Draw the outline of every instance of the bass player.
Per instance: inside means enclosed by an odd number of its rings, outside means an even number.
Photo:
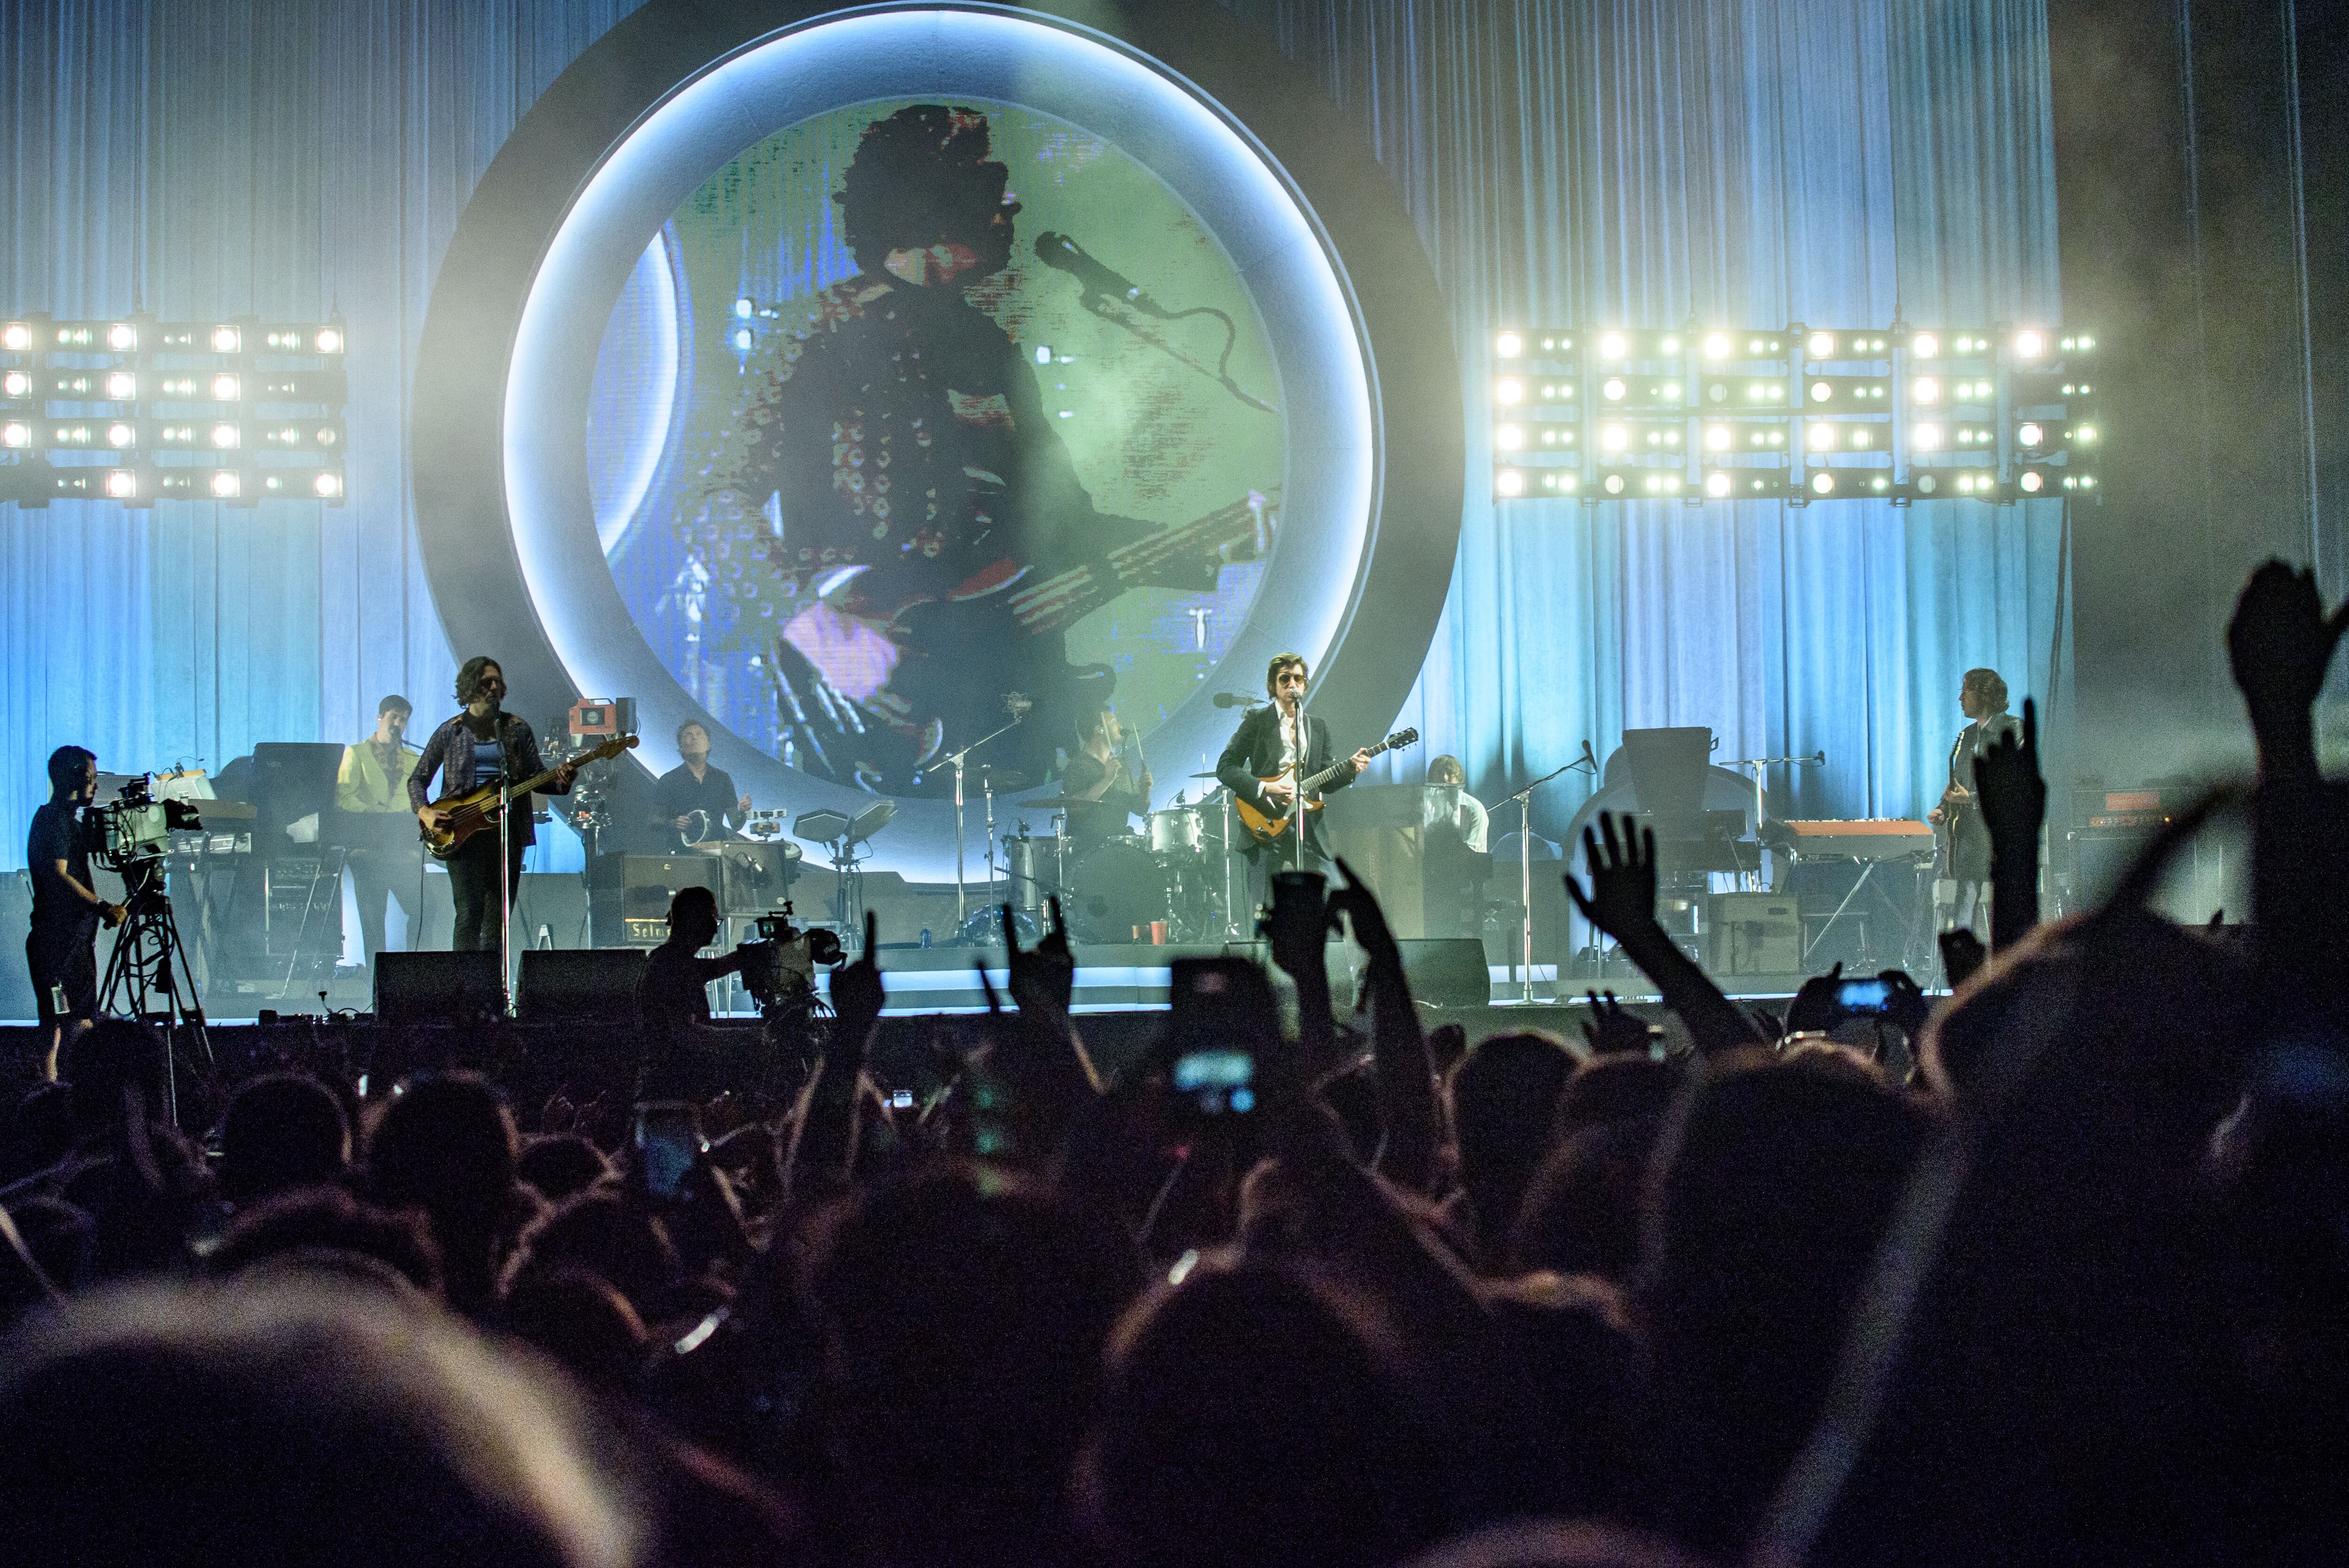
[[[478,655],[460,666],[454,691],[464,708],[434,730],[407,780],[409,799],[424,829],[439,829],[444,813],[431,804],[427,786],[436,772],[441,776],[443,798],[458,796],[486,783],[530,779],[544,770],[534,735],[525,720],[500,708],[507,688],[496,661]],[[499,948],[508,898],[519,889],[522,857],[534,837],[528,797],[517,801],[507,832],[477,831],[446,858],[455,917],[451,948],[460,951]],[[575,763],[558,767],[545,793],[568,793],[576,772]],[[497,850],[502,836],[507,843],[507,861],[502,872]]]
[[[1254,709],[1243,718],[1219,758],[1216,772],[1220,783],[1270,818],[1284,818],[1299,805],[1295,780],[1330,767],[1333,753],[1327,722],[1302,711],[1310,673],[1302,655],[1286,651],[1270,660],[1266,677],[1272,706]],[[1294,826],[1280,835],[1276,845],[1251,844],[1245,851],[1250,862],[1249,886],[1252,903],[1268,903],[1271,874],[1289,869],[1325,872],[1330,860],[1319,837],[1318,813],[1304,810],[1302,841]],[[1357,778],[1371,759],[1367,749],[1357,749],[1323,787],[1324,791],[1343,787]]]

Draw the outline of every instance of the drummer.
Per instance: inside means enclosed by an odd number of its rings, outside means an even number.
[[[1129,768],[1121,754],[1128,736],[1112,709],[1105,707],[1079,718],[1076,726],[1080,748],[1064,767],[1061,784],[1063,797],[1099,804],[1067,806],[1066,831],[1073,848],[1081,851],[1130,830],[1128,817],[1148,813],[1153,778],[1144,761],[1136,769]]]

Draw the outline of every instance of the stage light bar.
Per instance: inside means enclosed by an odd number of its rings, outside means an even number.
[[[343,465],[348,336],[344,322],[265,323],[255,317],[164,323],[144,315],[64,321],[32,312],[0,321],[0,500],[38,507],[56,498],[101,500],[144,507],[160,499],[215,499],[246,506],[272,497],[342,503],[347,494]],[[120,459],[113,468],[91,463],[108,454]]]
[[[1611,323],[1594,327],[1502,326],[1493,334],[1495,500],[1573,495],[1588,502],[1614,498],[1745,499],[1759,495],[1803,504],[1824,499],[1976,499],[2002,502],[2098,491],[2089,466],[2095,449],[2092,335],[2037,324],[1925,327],[1794,324],[1770,328],[1694,323],[1674,329]]]

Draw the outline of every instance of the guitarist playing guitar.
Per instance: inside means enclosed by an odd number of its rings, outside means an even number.
[[[484,655],[465,662],[456,679],[456,696],[465,707],[433,731],[408,780],[409,799],[428,838],[443,833],[452,801],[484,785],[521,781],[544,772],[534,735],[526,721],[499,707],[507,690],[499,665]],[[456,914],[451,948],[460,951],[499,948],[508,898],[519,887],[522,853],[534,841],[530,811],[518,810],[504,836],[509,855],[502,868],[498,858],[500,836],[492,818],[489,831],[472,831],[445,858]],[[545,793],[568,793],[577,767],[573,761],[557,767],[542,788]],[[435,804],[426,789],[436,771],[443,781],[442,799]]]
[[[1940,805],[1928,814],[1940,837],[1941,855],[1936,894],[1938,924],[1945,931],[1960,925],[1980,925],[1980,934],[1987,937],[1986,910],[1990,888],[1990,840],[1976,806],[1974,765],[1977,758],[1998,738],[2017,729],[2017,721],[2007,714],[2008,687],[1995,670],[1981,666],[1966,672],[1961,681],[1961,708],[1970,722],[1958,735],[1950,755],[1949,781]]]
[[[1303,814],[1302,839],[1293,823],[1269,841],[1258,839],[1244,849],[1251,865],[1249,886],[1253,903],[1268,900],[1271,874],[1284,870],[1325,871],[1330,859],[1320,839],[1318,813],[1299,805],[1297,780],[1335,768],[1337,771],[1320,786],[1323,792],[1351,783],[1370,760],[1371,752],[1361,748],[1343,760],[1334,760],[1327,723],[1302,711],[1309,674],[1304,656],[1293,652],[1276,655],[1268,666],[1267,687],[1273,705],[1250,710],[1218,758],[1217,776],[1237,799],[1272,822]]]

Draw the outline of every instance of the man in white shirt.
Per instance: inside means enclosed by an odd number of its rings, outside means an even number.
[[[1457,791],[1454,824],[1464,845],[1471,851],[1483,854],[1487,849],[1488,815],[1485,807],[1464,789],[1464,769],[1457,758],[1447,754],[1433,758],[1427,768],[1426,780],[1429,785],[1450,787]]]

